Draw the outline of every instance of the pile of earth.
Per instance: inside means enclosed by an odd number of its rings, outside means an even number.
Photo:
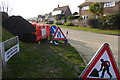
[[[19,36],[19,39],[23,42],[27,43],[31,43],[35,42],[36,37],[33,33],[35,32],[35,27],[30,23],[26,20],[20,16],[12,16],[2,22],[2,26],[7,30],[13,34],[13,35],[18,36]]]

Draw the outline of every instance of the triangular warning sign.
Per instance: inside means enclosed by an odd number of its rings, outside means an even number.
[[[56,40],[66,40],[66,38],[61,29],[58,27],[56,30],[56,31],[53,38],[51,39]]]
[[[119,72],[117,66],[115,62],[115,60],[110,49],[109,44],[105,43],[104,43],[96,53],[92,59],[89,63],[87,67],[85,69],[81,74],[79,77],[80,78],[83,80],[89,80],[87,79],[92,80],[110,80],[112,79],[119,80],[120,76],[119,78]]]

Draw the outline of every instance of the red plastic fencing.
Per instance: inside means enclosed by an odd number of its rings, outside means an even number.
[[[36,32],[34,33],[36,36],[36,41],[38,41],[42,39],[47,38],[49,35],[50,37],[50,25],[41,25],[36,23],[32,23],[35,27]]]

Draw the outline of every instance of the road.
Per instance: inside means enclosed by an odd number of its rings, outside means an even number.
[[[111,35],[101,34],[90,32],[81,31],[69,29],[62,28],[62,29],[65,34],[68,30],[69,35],[68,33],[69,38],[68,40],[70,44],[74,47],[75,47],[75,48],[83,58],[86,62],[87,63],[90,61],[93,56],[103,43],[107,42],[108,44],[109,42],[110,47],[115,58],[117,64],[119,66],[119,70],[120,70],[120,65],[119,65],[118,64],[120,64],[120,62],[118,59],[118,36]]]

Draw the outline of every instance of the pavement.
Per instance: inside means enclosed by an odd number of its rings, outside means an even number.
[[[90,32],[88,32],[75,30],[63,28],[62,29],[65,34],[68,30],[69,35],[68,33],[68,38],[69,38],[68,40],[71,45],[76,49],[83,58],[87,65],[91,59],[103,43],[107,42],[110,46],[111,49],[117,65],[118,65],[120,71],[120,64],[119,66],[120,62],[120,57],[118,60],[118,56],[120,56],[120,55],[117,54],[120,52],[120,50],[118,53],[118,36],[110,35],[96,33]]]

